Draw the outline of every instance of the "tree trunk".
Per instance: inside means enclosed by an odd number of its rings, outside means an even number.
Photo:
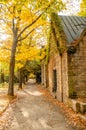
[[[1,73],[1,83],[4,83],[4,73]]]
[[[15,62],[15,56],[17,44],[17,32],[14,32],[13,39],[13,43],[12,47],[10,60],[9,73],[9,82],[8,95],[13,96],[14,96],[14,76]]]
[[[28,82],[28,76],[26,74],[26,82]]]
[[[20,68],[19,73],[19,85],[18,89],[22,89],[22,77],[23,79],[22,74],[22,70]]]

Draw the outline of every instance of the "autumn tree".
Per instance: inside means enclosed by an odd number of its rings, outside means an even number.
[[[40,50],[37,46],[34,40],[33,38],[32,40],[32,36],[27,40],[28,39],[25,40],[20,44],[19,45],[17,48],[16,55],[16,68],[18,69],[19,77],[19,89],[22,89],[22,83],[26,83],[24,82],[27,81],[27,78],[29,74],[32,70],[32,66],[31,68],[28,63],[31,62],[32,62],[37,59],[40,60],[40,58],[41,58],[39,54],[40,54]]]
[[[0,38],[0,73],[1,77],[0,75],[1,81],[1,82],[8,81],[8,71],[9,69],[8,70],[9,66],[10,52],[11,49],[10,42],[9,40],[4,41],[6,40],[2,40]],[[5,37],[1,38],[3,39]],[[8,43],[9,43],[9,44],[8,45]],[[7,46],[8,46],[8,47],[7,48]]]
[[[80,12],[77,14],[80,16],[85,16],[86,18],[86,0],[82,0],[81,4],[80,5]]]
[[[0,18],[1,22],[5,23],[5,25],[4,25],[9,32],[12,38],[12,45],[10,57],[9,78],[9,82],[8,95],[14,96],[14,81],[13,83],[14,77],[15,59],[16,49],[19,42],[24,40],[25,39],[39,26],[43,19],[47,18],[49,18],[45,16],[49,16],[46,14],[52,13],[50,12],[61,10],[63,8],[63,4],[61,0],[36,0],[38,1],[32,0],[1,0],[0,5]],[[39,24],[38,20],[39,22],[41,17],[42,19],[40,23]]]

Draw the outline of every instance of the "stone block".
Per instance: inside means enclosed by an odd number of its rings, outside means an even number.
[[[76,113],[80,113],[79,112],[83,114],[85,114],[86,112],[86,103],[79,101],[71,99],[69,99],[68,102],[68,106],[72,108]]]
[[[74,110],[72,111],[76,111],[74,112],[78,113],[80,112],[80,103],[75,100],[70,99],[69,103],[71,108]]]
[[[71,100],[72,104],[72,108],[74,111],[78,113],[79,111],[80,113],[80,103],[75,100]]]
[[[80,103],[80,111],[83,115],[84,114],[86,113],[86,103]]]

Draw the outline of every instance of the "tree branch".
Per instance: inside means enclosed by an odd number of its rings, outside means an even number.
[[[23,37],[19,39],[18,38],[18,42],[23,40],[27,38],[29,35],[30,34],[36,29],[40,26],[42,26],[44,24],[40,25],[34,28],[27,34],[25,34],[27,35]]]
[[[6,49],[5,50],[11,51],[11,49],[4,47],[0,48],[2,49]]]
[[[30,24],[25,27],[20,33],[17,38],[19,38],[24,31],[31,26],[41,17],[44,12],[42,13]],[[53,4],[54,1],[50,4],[45,8],[43,9],[47,10],[51,5],[52,4]],[[39,12],[38,10],[37,12]]]
[[[19,39],[18,42],[23,40],[27,38],[29,35],[29,34],[33,32],[36,28],[32,29],[25,37]]]
[[[43,12],[30,24],[25,27],[19,34],[17,38],[19,39],[20,36],[21,38],[21,34],[27,29],[35,23],[36,23],[37,20],[42,16],[45,11]],[[49,7],[50,9],[50,7],[54,2],[54,0],[45,8],[42,9],[47,10]],[[38,11],[36,13],[40,11],[38,9]]]
[[[19,34],[17,38],[19,39],[19,38],[24,31],[35,23],[42,15],[41,13],[33,22],[25,27]]]

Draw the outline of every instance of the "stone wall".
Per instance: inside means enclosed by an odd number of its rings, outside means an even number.
[[[59,36],[59,32],[57,26],[56,28],[54,22],[52,25],[52,31],[50,39],[50,48],[49,57],[48,70],[49,86],[49,90],[53,96],[57,98],[57,100],[64,102],[67,102],[68,96],[68,73],[67,58],[67,54],[66,50],[61,56],[59,51],[60,47],[62,48],[65,43],[65,39],[63,39],[64,41],[62,42],[61,38]],[[55,92],[52,91],[54,86],[54,73],[53,75],[54,70],[56,70],[57,76],[57,91]]]
[[[85,35],[77,46],[76,48],[76,52],[73,54],[69,54],[68,57],[68,76],[69,86],[70,96],[74,94],[75,95],[76,93],[78,97],[86,97],[86,35]]]
[[[60,57],[57,45],[57,42],[55,34],[55,28],[52,28],[52,31],[50,39],[50,49],[49,56],[48,71],[49,85],[49,90],[52,95],[60,101],[62,101],[62,93],[61,78],[61,57]],[[54,70],[56,70],[56,73],[57,77],[56,78],[57,82],[56,80],[57,84],[57,91],[55,92],[53,92],[54,82],[55,78],[54,80]]]
[[[62,89],[63,95],[63,102],[67,103],[67,102],[69,95],[68,81],[68,63],[67,56],[67,52],[64,52],[62,56],[62,73],[61,71],[62,77],[62,85],[63,91]]]
[[[51,57],[50,58],[48,66],[48,70],[49,84],[49,90],[53,96],[57,98],[57,100],[61,101],[66,103],[68,99],[68,95],[69,97],[68,92],[68,74],[67,59],[67,54],[66,52],[61,56],[57,53]],[[53,87],[54,83],[54,79],[52,78],[54,78],[53,71],[56,70],[57,76],[57,91],[55,92],[52,91],[54,86]]]
[[[48,68],[48,72],[49,84],[49,90],[52,94],[53,84],[53,70],[56,66],[55,58],[56,57],[52,56],[49,61]]]
[[[47,81],[47,77],[45,76],[47,76],[46,69],[46,64],[45,60],[46,59],[42,60],[41,65],[41,82],[43,86],[44,84],[44,87],[47,87],[46,84],[47,86],[46,82],[47,83],[46,79]]]

